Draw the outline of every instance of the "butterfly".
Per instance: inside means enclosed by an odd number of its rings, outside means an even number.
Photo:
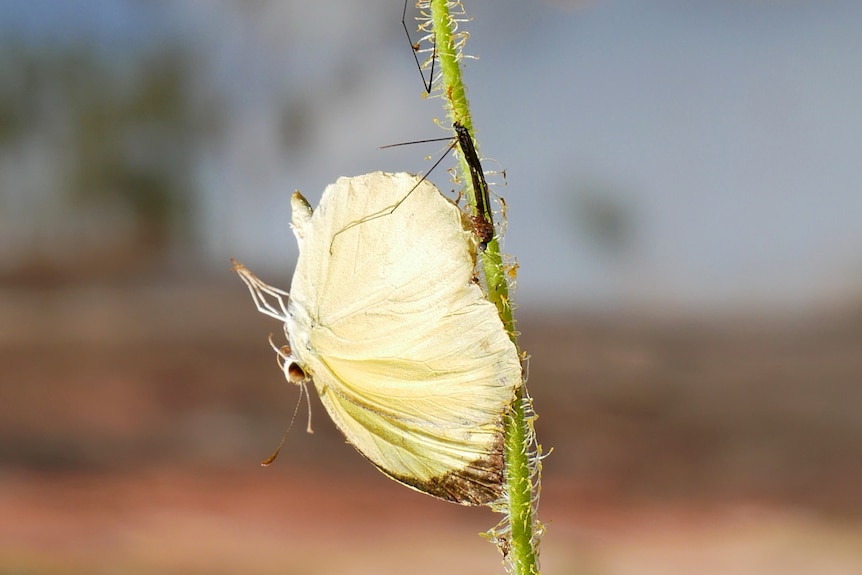
[[[292,195],[292,226],[300,251],[289,293],[264,283],[235,260],[233,266],[247,285],[259,311],[282,321],[290,345],[278,349],[286,379],[301,385],[312,382],[328,414],[349,442],[385,475],[421,492],[462,505],[490,504],[502,497],[504,490],[503,420],[523,379],[519,355],[498,314],[474,279],[478,244],[472,220],[426,179],[406,173],[375,172],[355,177],[344,177],[327,187],[316,210],[298,191]]]

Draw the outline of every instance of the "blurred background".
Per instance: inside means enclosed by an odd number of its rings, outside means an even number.
[[[255,312],[244,287],[229,269],[234,256],[271,283],[287,288],[297,251],[288,226],[290,193],[298,188],[314,203],[335,178],[377,170],[425,172],[446,144],[415,145],[379,151],[379,145],[443,136],[440,100],[426,98],[401,23],[401,0],[324,3],[285,1],[0,0],[0,573],[434,573],[503,572],[495,548],[475,535],[497,522],[491,512],[447,505],[389,482],[345,444],[314,397],[312,437],[298,424],[272,468],[257,465],[275,447],[293,412],[298,390],[285,385],[265,337],[281,326]],[[862,196],[858,172],[862,140],[862,4],[852,1],[734,2],[501,1],[466,4],[470,16],[465,75],[485,167],[509,210],[505,249],[520,262],[516,298],[540,441],[548,451],[540,517],[549,524],[542,557],[548,573],[860,573],[862,568]],[[430,176],[444,190],[454,188],[443,168]]]

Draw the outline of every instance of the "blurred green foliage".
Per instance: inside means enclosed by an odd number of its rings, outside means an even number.
[[[123,241],[142,256],[164,256],[168,248],[194,239],[192,210],[195,194],[195,173],[201,143],[215,130],[215,109],[205,91],[196,89],[192,52],[175,42],[137,51],[117,50],[116,54],[90,44],[35,46],[8,40],[0,44],[0,156],[35,141],[49,152],[39,170],[52,170],[57,189],[48,191],[40,201],[32,202],[38,210],[68,214],[87,213],[122,215]],[[30,193],[24,187],[4,191],[2,195]],[[63,226],[62,220],[42,227]]]

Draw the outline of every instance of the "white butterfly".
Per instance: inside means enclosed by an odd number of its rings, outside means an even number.
[[[290,346],[280,351],[287,380],[301,384],[312,380],[331,418],[357,450],[389,477],[432,496],[467,505],[490,504],[503,494],[504,472],[502,419],[522,382],[519,356],[495,309],[474,280],[477,243],[470,220],[430,182],[409,174],[378,172],[340,180],[326,189],[316,211],[297,191],[292,198],[292,227],[301,249],[289,294],[265,284],[239,263],[234,266],[249,288],[259,310],[284,322]]]

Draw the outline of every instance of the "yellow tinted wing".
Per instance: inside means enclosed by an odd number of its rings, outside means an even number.
[[[429,182],[412,175],[376,173],[340,179],[325,192],[320,204],[310,217],[295,205],[294,230],[302,238],[300,256],[292,285],[288,329],[292,349],[301,367],[313,378],[323,404],[349,441],[387,475],[432,495],[464,504],[489,503],[502,493],[502,418],[521,380],[520,361],[496,311],[473,280],[476,245],[459,209]]]

